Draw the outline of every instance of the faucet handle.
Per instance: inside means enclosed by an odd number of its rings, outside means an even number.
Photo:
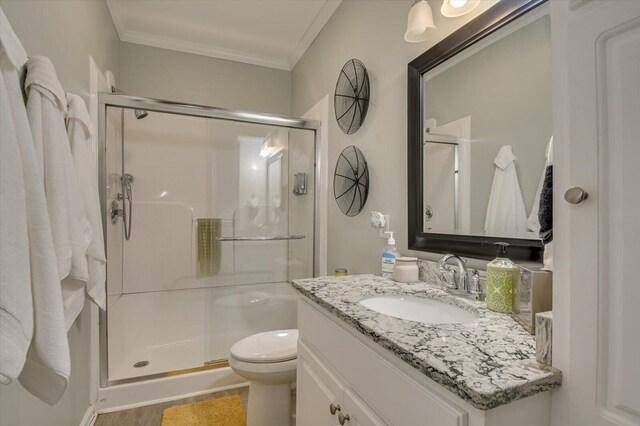
[[[455,270],[447,268],[443,269],[448,273],[447,282],[447,288],[450,289],[454,289],[454,290],[458,288],[456,281],[456,274]]]
[[[436,271],[437,270],[441,272],[445,272],[450,271],[450,268],[448,268],[443,260],[446,257],[442,257],[442,259],[441,257],[437,263],[436,267]]]
[[[469,293],[474,296],[478,300],[483,301],[483,293],[482,280],[478,270],[471,270],[471,282],[469,288]]]

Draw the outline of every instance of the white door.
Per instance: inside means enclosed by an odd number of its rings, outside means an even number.
[[[553,424],[560,426],[640,425],[640,271],[637,266],[640,260],[640,0],[551,0],[551,9],[555,84],[554,91],[554,237],[555,251],[553,364],[563,371],[563,383],[553,396]],[[564,200],[565,191],[572,186],[582,187],[588,194],[588,199],[574,205]]]

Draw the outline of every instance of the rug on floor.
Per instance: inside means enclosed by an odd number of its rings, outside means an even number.
[[[234,395],[200,402],[181,405],[168,408],[163,411],[162,422],[162,426],[199,426],[203,425],[218,426],[246,426],[246,417],[242,400],[239,395]]]

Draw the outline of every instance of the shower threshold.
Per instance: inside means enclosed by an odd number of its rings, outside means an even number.
[[[199,372],[229,367],[228,360],[219,360],[215,361],[211,361],[207,362],[202,366],[166,372],[134,377],[125,379],[109,381],[108,386],[113,386],[152,380]]]

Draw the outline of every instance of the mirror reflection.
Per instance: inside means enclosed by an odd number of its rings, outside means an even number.
[[[423,113],[423,226],[424,232],[433,233],[538,239],[539,224],[538,209],[545,169],[549,162],[546,154],[552,138],[550,26],[549,15],[536,15],[519,19],[423,75]]]

